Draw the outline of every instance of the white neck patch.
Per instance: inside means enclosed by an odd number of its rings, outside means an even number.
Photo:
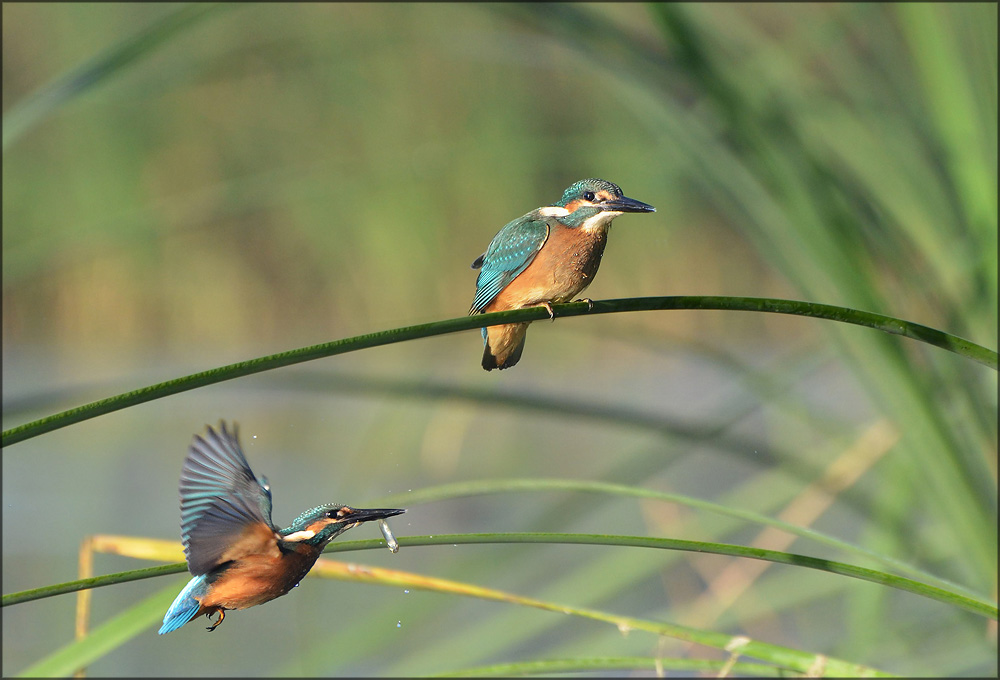
[[[582,229],[586,232],[600,230],[606,228],[611,222],[615,218],[623,214],[622,212],[614,211],[602,211],[584,221],[578,228]]]
[[[548,217],[562,217],[568,215],[569,211],[565,208],[558,206],[548,206],[539,209],[540,215]]]
[[[298,531],[283,537],[283,540],[292,542],[306,540],[313,538],[316,534],[316,532],[309,530],[301,530],[303,531]]]

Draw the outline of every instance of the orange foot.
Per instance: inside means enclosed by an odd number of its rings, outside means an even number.
[[[209,632],[213,631],[221,624],[223,620],[225,615],[224,613],[224,609],[219,608],[218,610],[219,616],[218,620],[211,626],[206,628]],[[210,614],[209,617],[210,620]]]

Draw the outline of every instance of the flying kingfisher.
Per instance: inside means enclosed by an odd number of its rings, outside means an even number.
[[[487,313],[542,305],[554,319],[552,304],[569,301],[589,285],[597,271],[606,245],[608,230],[613,219],[626,212],[643,213],[656,212],[653,206],[624,196],[617,184],[592,178],[578,181],[566,189],[561,199],[553,205],[538,208],[504,226],[493,239],[485,253],[472,262],[472,269],[480,269],[475,296],[469,314]],[[529,322],[482,328],[484,351],[482,365],[485,370],[504,369],[516,364],[521,356]]]
[[[237,424],[231,433],[221,421],[218,432],[209,426],[205,438],[195,435],[182,469],[180,481],[182,539],[189,569],[194,576],[176,598],[165,615],[159,634],[167,634],[203,614],[210,618],[216,612],[220,616],[207,630],[212,631],[222,623],[226,610],[243,609],[264,603],[286,594],[304,578],[329,542],[343,532],[364,522],[382,519],[404,513],[404,509],[359,509],[337,504],[322,505],[302,513],[288,528],[278,530],[271,521],[271,493],[266,478],[255,476],[247,462],[239,442]]]

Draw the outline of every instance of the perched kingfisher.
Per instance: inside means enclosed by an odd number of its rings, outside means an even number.
[[[477,281],[477,290],[469,314],[487,313],[542,305],[554,319],[552,303],[567,302],[580,293],[590,284],[597,271],[606,245],[608,230],[613,219],[626,212],[643,213],[656,212],[651,205],[626,197],[615,183],[592,178],[578,181],[565,190],[561,200],[552,205],[539,208],[507,224],[496,234],[485,253],[472,262],[472,269],[481,269]],[[509,368],[520,360],[529,323],[517,323],[483,328],[484,351],[482,365],[486,371]]]
[[[243,609],[264,603],[286,594],[305,577],[327,544],[341,533],[364,522],[382,519],[404,513],[403,509],[357,509],[344,505],[326,504],[304,512],[286,529],[276,529],[271,520],[271,494],[266,478],[257,478],[249,467],[239,442],[237,424],[230,433],[223,421],[218,432],[209,426],[205,438],[195,435],[182,469],[180,483],[182,539],[189,569],[194,576],[176,598],[165,615],[159,634],[167,634],[203,614],[210,618],[216,612],[220,616],[207,630],[212,631],[222,623],[226,610]]]

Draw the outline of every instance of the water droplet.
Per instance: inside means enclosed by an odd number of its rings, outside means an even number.
[[[409,589],[404,589],[404,594],[409,594]]]
[[[397,626],[395,627],[400,628],[401,628],[401,621],[397,621]]]

